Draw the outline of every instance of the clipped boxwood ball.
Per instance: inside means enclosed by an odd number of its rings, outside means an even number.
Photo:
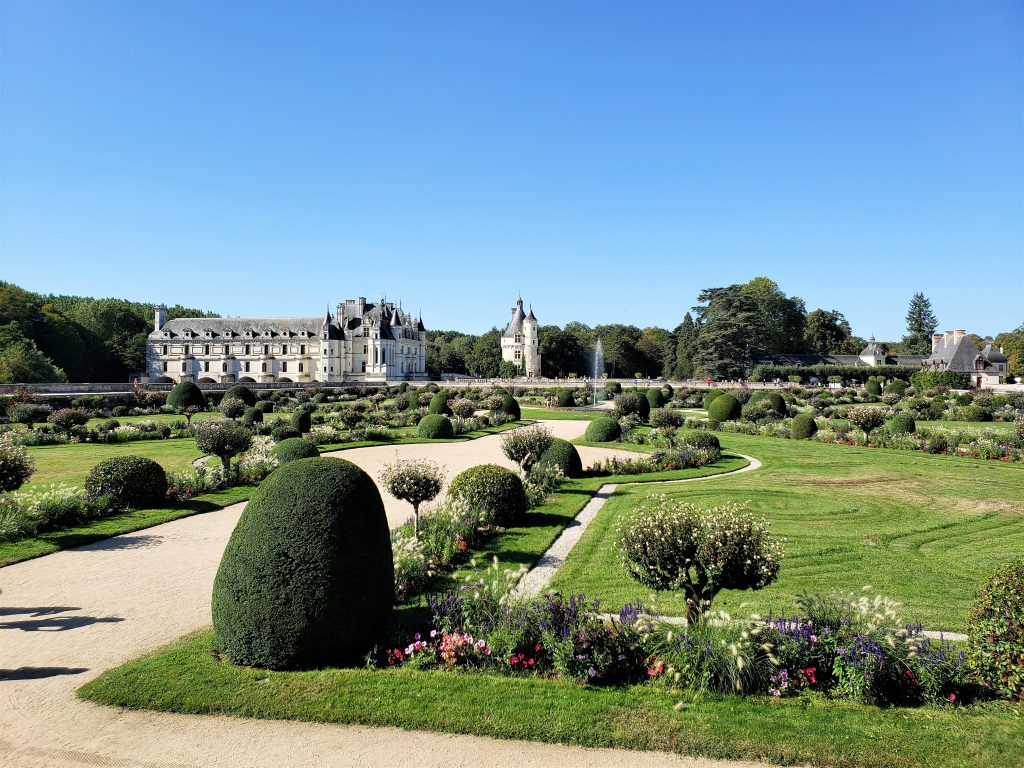
[[[801,413],[794,417],[791,426],[791,439],[807,439],[813,436],[817,431],[817,425],[813,415],[806,413]]]
[[[501,411],[509,416],[514,420],[518,421],[521,417],[521,411],[517,400],[509,394],[502,395]]]
[[[582,461],[574,445],[564,439],[553,437],[548,448],[541,456],[539,463],[558,467],[562,470],[564,477],[573,478],[581,477],[583,472]]]
[[[557,406],[562,408],[567,407],[575,407],[576,405],[573,391],[570,389],[558,389],[556,392],[556,398]]]
[[[754,394],[748,402],[754,402],[767,401],[775,412],[781,415],[785,415],[787,411],[785,400],[778,392],[762,390]]]
[[[85,487],[87,499],[92,503],[106,496],[111,510],[132,509],[144,509],[159,506],[165,499],[168,485],[165,470],[156,462],[147,458],[135,456],[120,456],[107,459],[94,466],[87,476]]]
[[[278,460],[279,464],[283,464],[294,460],[306,458],[314,458],[320,455],[316,446],[312,441],[298,437],[291,437],[283,440],[275,445],[271,451],[271,455]]]
[[[646,397],[648,401],[649,405],[648,411],[662,407],[666,401],[664,394],[660,388],[649,388],[646,393]]]
[[[235,663],[270,669],[306,668],[354,662],[371,650],[384,634],[391,614],[394,595],[394,578],[388,522],[379,492],[369,475],[352,463],[338,458],[312,458],[288,462],[273,472],[253,494],[229,540],[215,578],[211,602],[216,648]]]
[[[224,399],[239,399],[250,407],[256,405],[256,395],[249,388],[242,384],[235,384],[224,393]]]
[[[701,429],[686,430],[677,436],[680,441],[685,445],[696,448],[703,448],[707,449],[711,448],[719,450],[721,449],[719,438],[713,433],[709,431]]]
[[[528,508],[528,500],[521,480],[513,471],[492,463],[473,467],[464,471],[455,477],[449,485],[448,494],[451,498],[464,500],[469,506],[482,512],[481,523],[502,526],[509,526],[521,520]]]
[[[454,432],[451,421],[445,416],[440,414],[428,414],[421,419],[417,427],[417,434],[420,438],[431,439],[447,439],[454,437]]]
[[[865,389],[868,394],[876,397],[882,395],[882,387],[880,382],[874,378],[869,378],[865,384]]]
[[[731,421],[739,418],[741,414],[741,407],[738,401],[732,395],[726,394],[721,394],[713,400],[708,408],[708,415],[710,420],[717,422]]]
[[[703,405],[705,409],[709,408],[711,403],[716,398],[725,393],[721,390],[715,389],[710,389],[703,395]]]
[[[311,429],[311,414],[306,410],[301,408],[293,412],[290,419],[290,426],[300,433],[308,433]]]
[[[264,421],[264,415],[263,411],[255,407],[250,407],[245,409],[242,418],[242,423],[247,426],[251,426]]]
[[[592,442],[611,442],[617,440],[621,437],[621,428],[619,424],[616,420],[606,416],[602,416],[591,421],[587,428],[584,436],[585,440]]]
[[[916,423],[912,415],[908,413],[899,413],[887,421],[885,425],[885,431],[890,434],[908,434],[916,432]]]
[[[448,403],[447,393],[441,392],[437,392],[431,399],[428,408],[428,413],[433,414],[451,415],[452,412]]]
[[[200,388],[191,382],[185,381],[177,384],[173,387],[167,397],[166,404],[171,407],[177,409],[182,409],[190,407],[195,407],[206,408],[206,398]]]

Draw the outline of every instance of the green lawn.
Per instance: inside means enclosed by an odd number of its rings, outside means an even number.
[[[112,418],[122,425],[128,425],[143,421],[150,421],[159,424],[167,424],[178,421],[186,421],[184,416],[177,414],[165,414],[164,413],[145,416],[129,416],[98,418],[92,418],[87,422],[87,426],[94,429],[99,425],[108,421]],[[224,417],[218,410],[196,413],[192,418],[192,422],[199,421],[220,419]]]
[[[602,416],[609,416],[610,412],[568,410],[563,410],[540,408],[521,408],[521,414],[524,419],[547,420],[593,420]]]
[[[306,672],[271,672],[219,662],[212,649],[212,630],[206,629],[104,674],[79,689],[79,697],[109,705],[173,712],[355,724],[446,732],[587,746],[666,751],[720,758],[765,760],[778,763],[880,768],[961,768],[1002,768],[1021,764],[1021,730],[1024,707],[997,703],[966,708],[879,709],[849,702],[708,696],[685,701],[680,711],[673,708],[675,700],[663,687],[595,688],[564,681],[440,671],[341,669],[335,668]]]
[[[117,443],[76,443],[60,445],[28,447],[29,455],[36,461],[36,471],[22,489],[28,490],[49,484],[62,482],[72,485],[83,485],[88,472],[101,461],[116,456],[141,456],[155,460],[166,470],[178,471],[188,469],[194,460],[204,455],[197,450],[194,439],[189,438],[136,441]]]
[[[903,603],[906,619],[920,619],[928,628],[964,631],[969,604],[982,581],[1000,565],[1024,552],[1024,466],[1018,464],[720,433],[724,449],[755,456],[765,464],[762,469],[706,483],[623,488],[602,509],[553,581],[552,588],[602,599],[610,610],[637,599],[648,601],[650,591],[627,576],[618,559],[616,523],[649,493],[662,492],[706,507],[728,501],[749,501],[751,510],[768,518],[775,534],[786,538],[786,555],[778,582],[761,592],[722,592],[715,604],[738,615],[790,607],[799,592],[855,591],[866,585]],[[668,616],[682,613],[682,599],[667,593],[657,598],[658,609]]]

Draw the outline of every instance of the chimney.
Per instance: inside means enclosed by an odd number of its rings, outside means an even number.
[[[967,334],[966,330],[958,329],[953,332],[953,345],[956,346]]]
[[[942,345],[943,339],[943,334],[932,334],[932,354],[934,355],[938,354]]]
[[[366,300],[364,296],[359,296],[357,302],[357,312],[360,317],[365,313],[366,309]]]
[[[944,333],[944,346],[947,348],[951,347],[953,342],[953,331],[948,331]]]
[[[159,332],[166,322],[167,309],[165,305],[161,304],[155,307],[154,328],[154,332]]]

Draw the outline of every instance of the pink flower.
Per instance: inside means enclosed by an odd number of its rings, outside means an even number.
[[[956,696],[954,693],[950,693],[949,696],[949,701],[951,702],[955,702],[956,698]]]

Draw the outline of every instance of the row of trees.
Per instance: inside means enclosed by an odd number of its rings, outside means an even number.
[[[60,295],[43,295],[27,291],[12,283],[0,282],[0,383],[19,383],[65,381],[126,381],[129,374],[144,370],[146,337],[152,330],[154,305],[117,299],[105,299]],[[168,318],[187,316],[215,316],[208,312],[176,305],[168,309]]]

